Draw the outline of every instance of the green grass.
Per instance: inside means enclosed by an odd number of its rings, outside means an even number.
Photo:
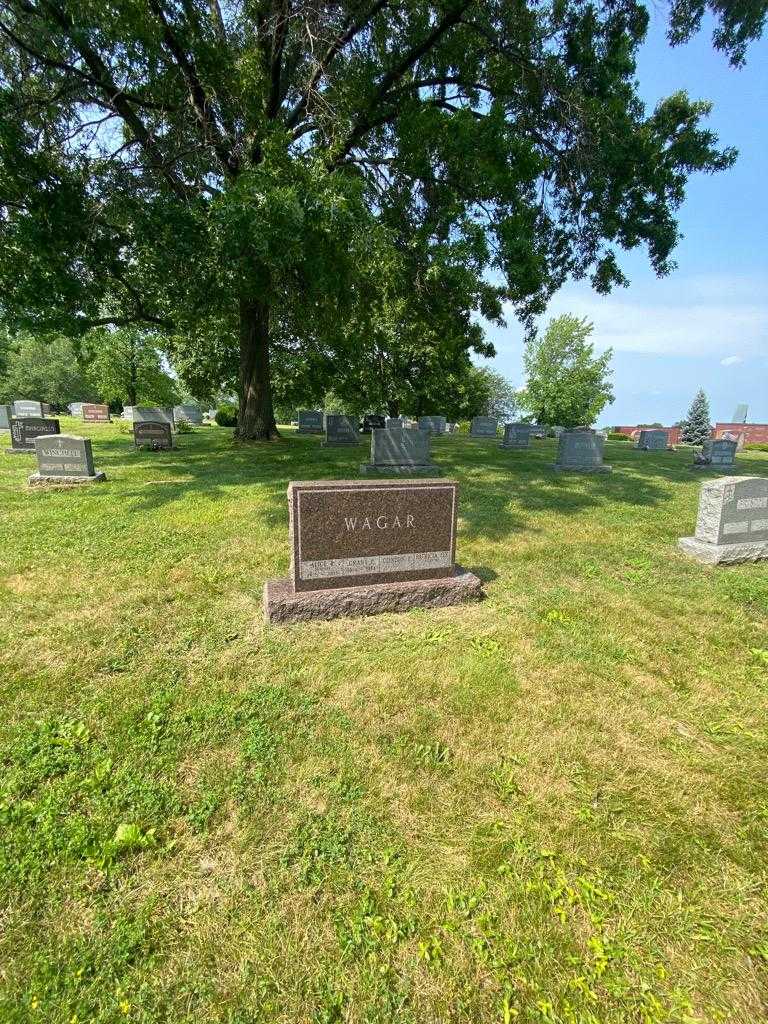
[[[536,442],[528,454],[461,437],[435,440],[434,459],[460,482],[459,560],[487,581],[482,605],[282,628],[262,624],[262,584],[288,568],[286,484],[291,479],[354,477],[365,451],[320,450],[318,438],[288,436],[284,444],[234,447],[229,431],[211,426],[180,437],[174,453],[134,453],[126,428],[63,420],[61,428],[90,436],[107,484],[80,490],[29,491],[32,458],[0,455],[0,1020],[5,1024],[340,1022],[573,1024],[754,1023],[765,1018],[768,995],[768,739],[768,564],[712,570],[676,552],[676,537],[693,532],[701,476],[690,471],[691,452],[645,454],[608,442],[609,477],[553,475],[554,442]],[[768,454],[739,455],[738,473],[768,475]]]

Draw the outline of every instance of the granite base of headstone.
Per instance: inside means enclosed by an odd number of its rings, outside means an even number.
[[[327,414],[325,418],[325,438],[321,443],[321,448],[334,447],[345,447],[361,444],[357,429],[357,423],[353,417],[340,414]]]
[[[684,553],[700,562],[712,565],[751,562],[768,559],[768,478],[730,476],[702,483],[695,536],[679,538],[678,546]]]
[[[31,474],[27,481],[32,486],[54,485],[59,486],[76,486],[104,482],[107,474],[95,470],[93,460],[91,441],[81,437],[57,434],[53,435],[36,437],[34,443],[38,464],[37,471]]]
[[[360,465],[360,475],[397,476],[417,476],[440,477],[441,472],[438,466],[432,462],[430,451],[430,436],[427,432],[415,429],[397,427],[393,428],[374,429],[371,436],[371,461]]]
[[[669,443],[669,433],[661,429],[641,429],[635,448],[644,451],[663,451],[674,450]]]
[[[458,486],[454,481],[431,480],[405,481],[330,481],[292,482],[288,488],[291,571],[289,578],[267,581],[264,590],[265,621],[282,624],[406,611],[413,608],[445,607],[483,598],[481,579],[455,563]]]
[[[692,468],[696,470],[706,470],[728,473],[734,469],[737,446],[737,441],[724,439],[705,440],[701,452],[695,453]]]
[[[563,431],[558,441],[558,456],[553,468],[559,472],[586,473],[595,474],[612,472],[612,467],[603,463],[604,438],[588,428],[583,430]]]
[[[138,449],[148,449],[153,451],[168,450],[173,449],[173,437],[171,427],[167,422],[138,421],[134,420],[133,427],[134,446]]]
[[[297,433],[302,434],[323,434],[324,430],[323,418],[323,414],[322,410],[298,410],[298,421]]]
[[[498,446],[502,449],[526,449],[530,448],[531,431],[528,424],[506,423],[504,429],[504,436],[502,441]]]
[[[470,429],[470,437],[477,438],[495,438],[497,435],[498,425],[498,421],[495,417],[487,416],[476,416],[471,420]]]
[[[18,418],[12,417],[10,422],[11,448],[5,450],[7,454],[35,454],[35,438],[43,436],[60,434],[60,423],[58,419],[41,417],[26,417]]]

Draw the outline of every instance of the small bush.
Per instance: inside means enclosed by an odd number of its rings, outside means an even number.
[[[609,440],[624,441],[631,441],[630,435],[624,433],[618,432],[611,432],[607,435]]]
[[[762,442],[754,442],[744,445],[744,450],[757,451],[763,451],[768,452],[768,443]]]
[[[219,426],[228,427],[235,427],[237,424],[237,409],[232,403],[225,403],[219,407],[215,415],[215,421]]]
[[[176,429],[179,434],[185,434],[193,432],[193,428],[191,424],[185,420],[180,420],[176,422]]]

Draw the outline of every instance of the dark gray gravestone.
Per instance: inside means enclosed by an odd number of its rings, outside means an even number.
[[[91,441],[80,437],[63,435],[49,435],[35,438],[34,444],[38,465],[37,471],[29,477],[30,486],[51,483],[60,484],[77,484],[103,482],[106,478],[104,473],[95,471],[93,461]]]
[[[483,596],[480,579],[455,565],[458,488],[454,481],[328,481],[293,482],[288,488],[291,571],[289,579],[267,581],[264,593],[265,616],[269,622],[295,622],[455,604]]]
[[[34,453],[35,447],[34,442],[36,437],[47,435],[60,434],[60,424],[58,419],[50,419],[39,417],[27,417],[25,418],[12,418],[10,426],[12,448],[5,450],[9,453]]]
[[[170,450],[173,446],[173,441],[171,428],[168,422],[134,421],[133,425],[134,443],[137,448],[149,448],[153,450]]]
[[[470,436],[475,437],[497,437],[498,422],[497,418],[489,416],[477,416],[472,419],[470,427]]]
[[[364,475],[402,475],[439,477],[441,473],[439,467],[432,462],[430,452],[430,436],[427,432],[417,429],[397,427],[393,428],[374,429],[371,436],[371,461],[360,465],[360,472]]]
[[[697,453],[694,458],[694,468],[698,469],[729,470],[734,469],[737,446],[737,441],[722,439],[704,441],[701,453]]]
[[[202,412],[198,406],[189,404],[175,405],[173,411],[174,422],[186,422],[195,425],[202,425],[203,419]]]
[[[173,429],[175,425],[173,409],[165,407],[145,407],[133,406],[132,409],[132,419],[134,423],[140,422],[167,423]]]
[[[45,411],[43,404],[38,401],[22,400],[13,401],[13,416],[19,418],[27,418],[31,417],[40,418],[44,417]]]
[[[341,414],[326,414],[325,419],[325,440],[321,443],[321,447],[330,447],[354,445],[359,444],[359,439],[356,420],[352,417]]]
[[[446,430],[446,416],[421,416],[418,420],[418,425],[419,429],[427,431],[432,434],[437,435],[445,434]]]
[[[111,418],[108,404],[94,403],[83,403],[81,407],[81,414],[84,422],[109,422]]]
[[[702,483],[695,537],[679,538],[678,545],[687,554],[699,561],[709,564],[732,563],[768,559],[768,478],[731,476]]]
[[[669,435],[667,431],[660,429],[641,429],[639,438],[636,446],[638,450],[650,451],[667,450],[669,447]]]
[[[0,405],[0,429],[5,430],[10,429],[10,423],[12,416],[12,405]]]
[[[370,434],[375,429],[384,429],[386,425],[385,419],[386,418],[378,414],[368,414],[363,417],[362,430],[362,434]]]
[[[322,410],[298,410],[298,428],[297,432],[300,434],[320,434],[324,433],[323,414]]]
[[[557,461],[553,468],[559,471],[565,471],[587,473],[607,473],[612,471],[612,467],[604,464],[603,459],[604,438],[591,430],[579,430],[577,431],[564,431],[560,436],[558,443],[558,456]]]
[[[526,449],[530,447],[531,432],[528,424],[507,423],[505,427],[504,437],[499,447],[505,449]]]

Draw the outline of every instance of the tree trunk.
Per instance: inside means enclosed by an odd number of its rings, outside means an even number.
[[[240,298],[240,398],[236,436],[242,439],[255,440],[269,440],[279,437],[273,412],[269,354],[269,306],[260,300]]]
[[[397,418],[399,415],[399,404],[397,400],[392,400],[387,403],[388,413],[391,418]]]

